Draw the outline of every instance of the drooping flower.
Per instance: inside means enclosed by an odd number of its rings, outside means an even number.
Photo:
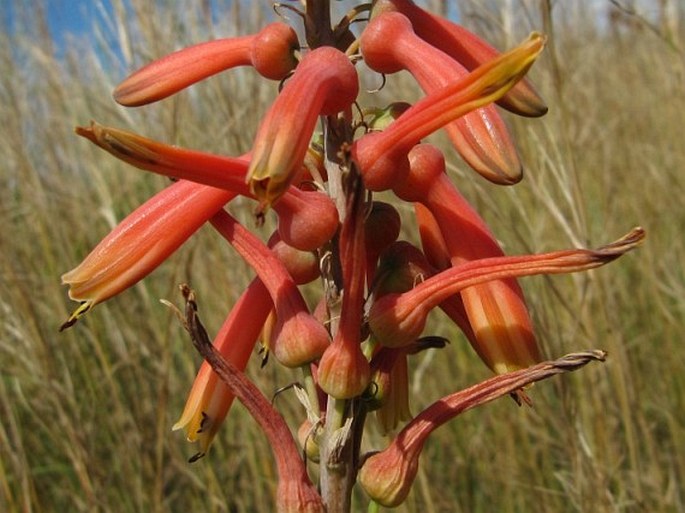
[[[193,292],[186,285],[182,290],[186,299],[185,312],[185,324],[195,346],[216,373],[236,397],[240,400],[268,438],[274,457],[278,474],[278,484],[276,498],[277,512],[282,513],[324,513],[326,509],[321,496],[310,481],[303,461],[298,452],[296,443],[285,421],[253,383],[229,361],[223,357],[213,346],[197,315],[197,306]]]
[[[469,31],[464,27],[447,19],[433,14],[416,5],[412,0],[377,0],[374,5],[374,15],[384,12],[400,12],[409,18],[418,36],[462,64],[469,70],[473,70],[485,62],[496,58],[499,52],[485,41]],[[515,85],[501,98],[496,101],[502,107],[514,113],[522,116],[537,117],[543,116],[548,110],[545,104],[528,80],[524,78]]]
[[[191,462],[204,456],[236,397],[228,386],[224,383],[205,360],[201,366],[192,387],[182,414],[172,429],[184,429],[188,440],[199,444],[199,452],[191,458]],[[260,332],[272,307],[271,297],[261,281],[256,278],[246,289],[231,310],[215,338],[214,345],[217,351],[238,370],[243,371],[246,366]]]
[[[424,97],[403,113],[386,129],[381,132],[371,132],[356,140],[352,147],[352,154],[361,171],[366,187],[373,191],[387,190],[403,180],[409,170],[407,156],[410,150],[425,137],[467,113],[492,102],[499,98],[523,77],[534,62],[544,47],[545,39],[541,34],[534,33],[520,45],[492,61],[488,61],[464,77]]]
[[[359,87],[357,74],[353,64],[345,54],[333,47],[321,47],[307,53],[297,67],[262,120],[254,141],[250,166],[247,173],[247,180],[254,195],[266,208],[277,201],[301,171],[303,162],[318,118],[323,115],[332,115],[347,109],[357,97]]]
[[[432,236],[432,240],[439,238],[444,245],[444,249],[429,248],[434,256],[437,251],[445,251],[440,259],[446,258],[451,266],[479,259],[505,255],[485,222],[458,191],[447,176],[443,155],[436,147],[423,143],[413,148],[409,155],[410,170],[405,182],[394,187],[394,192],[404,200],[417,202],[425,206],[433,220],[432,227],[440,232]],[[470,338],[471,343],[486,364],[494,371],[500,373],[526,367],[542,360],[522,290],[514,278],[502,280],[494,280],[460,291],[464,307],[474,337]],[[429,228],[424,225],[424,232]]]
[[[241,256],[255,271],[269,292],[275,309],[276,323],[274,330],[274,338],[270,345],[272,353],[280,363],[288,367],[299,367],[318,359],[329,345],[329,336],[326,328],[311,315],[303,298],[295,283],[282,262],[255,236],[246,229],[224,210],[220,210],[211,220],[212,224],[217,230],[238,252]]]
[[[430,94],[469,74],[458,61],[422,40],[416,35],[408,18],[399,12],[385,12],[373,18],[361,36],[360,48],[366,64],[376,71],[387,74],[406,69],[413,75],[425,93]],[[516,150],[502,119],[493,105],[484,105],[447,124],[445,128],[454,146],[465,161],[480,174],[494,183],[510,185],[522,179],[522,167]]]

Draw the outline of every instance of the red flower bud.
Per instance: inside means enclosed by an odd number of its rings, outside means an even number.
[[[364,299],[364,285],[366,276],[365,263],[365,239],[364,220],[365,214],[362,189],[359,187],[348,196],[347,218],[341,229],[339,244],[343,279],[343,294],[339,326],[332,343],[323,354],[318,366],[318,383],[322,390],[336,399],[348,399],[362,394],[369,382],[370,376],[369,364],[360,347]]]
[[[289,367],[298,367],[318,359],[329,345],[329,336],[324,326],[311,315],[302,296],[285,267],[268,247],[242,226],[225,211],[221,210],[211,220],[213,225],[254,269],[270,293],[274,306],[277,320],[274,329],[274,339],[271,344],[271,351],[280,363]]]
[[[295,248],[282,241],[278,233],[274,233],[268,241],[268,245],[276,257],[282,262],[295,283],[299,285],[308,283],[319,277],[319,262],[316,254],[311,251],[303,251]]]
[[[401,227],[401,220],[398,211],[391,204],[378,201],[373,201],[364,225],[367,279],[368,284],[372,282],[375,271],[378,258],[382,251],[395,241],[399,235]]]

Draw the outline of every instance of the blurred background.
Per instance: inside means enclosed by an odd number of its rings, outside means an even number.
[[[160,103],[127,111],[111,99],[112,88],[132,70],[173,50],[210,39],[254,32],[261,24],[278,19],[269,2],[112,0],[100,2],[5,0],[0,8],[0,388],[0,512],[248,512],[273,510],[274,472],[268,443],[237,403],[207,457],[191,465],[186,460],[196,452],[172,426],[179,416],[200,361],[176,318],[158,299],[180,303],[177,285],[186,281],[196,290],[205,325],[212,334],[253,274],[211,229],[204,228],[148,279],[92,311],[75,327],[60,334],[57,329],[75,306],[59,281],[128,213],[168,183],[165,179],[136,171],[75,136],[72,129],[93,119],[171,143],[235,156],[249,149],[258,122],[278,88],[246,68],[224,73]],[[685,138],[685,12],[681,0],[541,2],[521,0],[431,2],[431,8],[456,19],[503,50],[537,29],[550,35],[550,44],[530,75],[551,109],[543,119],[528,120],[506,115],[527,171],[523,182],[512,188],[495,187],[468,171],[455,154],[448,157],[453,179],[491,225],[508,254],[607,244],[638,224],[648,231],[642,248],[603,269],[579,275],[529,278],[522,281],[544,351],[550,358],[593,347],[608,350],[608,361],[537,385],[530,390],[534,408],[520,408],[507,398],[469,412],[435,432],[425,448],[417,484],[401,512],[685,512],[685,329]],[[412,409],[414,413],[440,397],[491,375],[458,332],[437,314],[427,331],[452,341],[442,353],[428,352],[413,360]],[[271,363],[261,370],[257,356],[247,370],[268,396],[299,377]],[[418,91],[408,76],[391,77],[377,100],[418,98]],[[288,419],[303,418],[294,396],[282,394],[275,403]],[[253,227],[250,202],[236,202],[231,211]],[[354,506],[361,511],[366,498],[358,491]],[[377,433],[370,433],[376,449],[384,443]],[[297,26],[297,16],[282,11]]]

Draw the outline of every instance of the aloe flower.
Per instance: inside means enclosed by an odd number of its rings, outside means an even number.
[[[485,258],[464,263],[441,272],[427,279],[406,293],[387,294],[377,299],[371,307],[369,314],[369,326],[375,337],[384,345],[391,347],[401,347],[407,345],[420,336],[430,310],[452,295],[472,286],[499,279],[544,274],[570,273],[599,267],[615,259],[640,244],[644,237],[643,229],[637,228],[611,244],[595,250],[580,249],[519,256],[509,256]]]
[[[360,47],[366,64],[376,71],[388,74],[406,69],[413,75],[425,93],[429,94],[468,74],[467,70],[456,60],[425,42],[416,35],[408,18],[399,12],[386,12],[372,19],[361,38]],[[455,147],[465,161],[482,176],[495,183],[510,184],[518,182],[522,177],[522,168],[517,153],[504,122],[493,105],[485,105],[464,115],[444,127]]]
[[[534,33],[518,47],[481,66],[462,78],[424,97],[403,113],[384,131],[367,134],[356,141],[352,148],[352,154],[360,168],[366,188],[376,191],[391,189],[394,184],[403,180],[408,170],[407,156],[412,147],[425,137],[452,121],[475,109],[486,105],[499,98],[524,76],[544,47],[545,38],[539,34]]]
[[[199,452],[190,459],[193,461],[204,456],[236,397],[231,390],[212,369],[205,360],[202,365],[194,382],[181,417],[173,426],[173,430],[184,429],[188,440],[199,444]],[[214,345],[217,351],[238,370],[244,370],[272,306],[271,297],[261,281],[257,279],[250,284],[233,307],[215,338]]]
[[[210,221],[217,230],[253,268],[271,295],[277,321],[274,331],[274,339],[271,343],[274,355],[280,363],[288,367],[299,367],[318,359],[329,345],[329,335],[325,328],[310,313],[302,296],[295,283],[282,262],[258,239],[241,225],[224,210],[220,210]]]
[[[385,12],[400,12],[409,18],[417,35],[431,45],[439,49],[463,65],[469,70],[473,70],[482,64],[496,58],[499,53],[491,45],[462,26],[442,17],[433,14],[419,7],[411,0],[377,0],[374,6],[374,14]],[[501,98],[497,100],[498,104],[516,114],[523,116],[536,117],[543,116],[548,110],[543,101],[528,80],[524,78]]]
[[[368,385],[370,377],[370,365],[360,347],[361,340],[364,299],[364,285],[366,277],[365,260],[366,253],[365,249],[364,210],[361,180],[356,182],[356,193],[351,193],[348,199],[347,222],[343,225],[339,240],[341,260],[343,264],[342,273],[344,294],[342,300],[339,328],[331,344],[324,352],[318,364],[318,379],[320,388],[334,399],[348,399],[361,395]]]
[[[117,86],[113,94],[115,100],[124,106],[140,106],[163,99],[199,81],[225,70],[238,66],[251,65],[264,77],[281,80],[298,65],[294,55],[299,48],[297,37],[292,28],[282,23],[274,23],[267,26],[255,35],[221,39],[199,44],[180,50],[147,65],[130,76]]]
[[[296,444],[283,418],[249,379],[215,349],[198,317],[194,292],[183,286],[183,293],[186,300],[185,311],[185,323],[187,330],[191,333],[194,345],[216,373],[242,403],[260,427],[268,439],[275,459],[278,476],[278,484],[276,497],[277,513],[324,513],[326,509],[321,497],[310,481],[303,461],[298,452]]]
[[[503,252],[486,223],[456,189],[446,174],[444,158],[438,149],[430,145],[423,144],[415,146],[410,153],[410,170],[406,181],[394,187],[394,192],[403,200],[418,202],[425,206],[434,221],[432,227],[439,232],[431,237],[432,241],[439,238],[444,248],[431,248],[431,254],[442,250],[441,260],[447,259],[450,266],[483,258],[503,256]],[[521,288],[515,279],[490,281],[461,291],[464,309],[474,336],[470,341],[485,363],[494,371],[500,373],[526,367],[542,360]],[[424,236],[428,227],[424,227]]]
[[[105,237],[77,267],[62,276],[62,283],[69,285],[69,298],[82,303],[62,326],[61,330],[72,326],[78,319],[95,305],[116,295],[128,288],[153,271],[220,209],[234,197],[233,193],[184,181],[179,181],[169,186],[149,200],[124,219],[120,224]]]
[[[96,123],[76,128],[76,133],[121,160],[141,170],[168,177],[173,182],[124,219],[77,267],[62,277],[71,298],[81,303],[60,329],[69,327],[93,306],[127,289],[157,267],[205,223],[209,223],[256,275],[227,314],[219,332],[211,337],[200,321],[195,293],[185,284],[180,287],[186,304],[177,316],[203,360],[180,417],[173,427],[199,446],[190,461],[204,457],[237,397],[267,438],[278,474],[274,509],[280,513],[349,513],[357,480],[375,503],[393,507],[403,502],[415,478],[421,450],[432,431],[465,410],[507,393],[520,396],[522,386],[604,357],[603,352],[584,352],[543,364],[518,277],[575,272],[600,267],[640,245],[645,233],[638,227],[615,242],[594,250],[579,249],[506,257],[491,230],[448,178],[442,151],[421,141],[443,127],[467,163],[495,184],[512,184],[521,179],[521,162],[493,102],[524,116],[541,116],[547,109],[524,77],[545,46],[545,37],[535,32],[518,47],[501,54],[462,27],[428,13],[409,0],[381,0],[353,5],[335,25],[328,1],[306,0],[276,6],[300,14],[307,48],[301,51],[297,33],[285,23],[273,23],[254,34],[197,44],[151,62],[122,81],[113,92],[115,100],[126,107],[154,103],[215,74],[239,66],[250,66],[264,78],[280,81],[245,155],[219,155],[163,143],[133,132]],[[409,389],[410,357],[426,349],[443,349],[447,340],[423,334],[429,314],[438,306],[463,332],[482,359],[498,376],[460,392],[449,394],[412,418]],[[247,363],[259,338],[263,365],[281,364],[297,375],[281,391],[296,394],[304,415],[290,427],[267,396],[246,376]],[[362,66],[382,74],[410,71],[425,93],[413,106],[390,98],[386,108],[363,104],[358,73]],[[365,423],[373,413],[384,436],[398,433],[384,451],[364,456]],[[253,204],[253,223],[240,224],[225,207],[237,195]],[[398,239],[415,225],[423,248]],[[412,206],[414,214],[391,202],[392,195]],[[273,219],[278,226],[266,243],[268,233],[260,233]],[[309,478],[310,465],[317,464],[318,484]]]
[[[600,351],[571,355],[554,361],[541,363],[528,368],[494,377],[468,388],[442,398],[425,409],[403,428],[386,449],[367,458],[360,469],[359,481],[366,492],[373,500],[386,507],[396,507],[405,500],[418,471],[419,458],[427,438],[434,430],[466,411],[518,390],[532,383],[563,372],[572,371],[593,360],[603,360],[606,354]]]
[[[300,172],[318,116],[335,114],[348,108],[357,96],[359,88],[356,70],[345,54],[331,47],[321,47],[306,54],[262,120],[253,144],[252,159],[247,174],[247,180],[254,195],[267,207],[280,198],[288,186]]]
[[[245,182],[250,154],[234,158],[168,145],[125,130],[105,126],[92,122],[89,127],[77,127],[76,132],[116,157],[140,169],[177,179],[183,179],[218,188],[248,197],[253,197]],[[331,238],[338,228],[338,213],[333,202],[327,196],[316,191],[303,191],[293,186],[285,191],[282,199],[274,208],[279,217],[279,232],[284,241],[300,250],[315,250]]]

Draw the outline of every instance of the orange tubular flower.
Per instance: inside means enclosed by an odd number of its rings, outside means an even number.
[[[138,106],[148,104],[165,98],[197,82],[220,72],[237,66],[252,65],[262,75],[268,78],[282,80],[296,65],[295,53],[299,48],[297,36],[293,29],[284,23],[274,23],[267,26],[255,35],[221,39],[199,44],[180,50],[147,65],[131,75],[116,87],[113,96],[118,103],[127,106]]]
[[[318,116],[333,115],[346,109],[353,103],[358,93],[358,78],[355,68],[345,54],[333,47],[321,47],[307,53],[297,67],[293,75],[287,82],[262,121],[254,141],[251,161],[247,176],[251,191],[266,208],[277,201],[300,172]]]
[[[407,180],[394,188],[395,193],[404,200],[419,202],[427,207],[437,223],[452,265],[456,266],[462,263],[482,258],[502,256],[503,252],[484,221],[459,193],[447,176],[442,152],[430,145],[422,144],[415,147],[410,153],[410,170]],[[488,281],[484,284],[462,290],[461,295],[475,338],[469,340],[485,363],[495,372],[501,373],[529,366],[540,361],[541,357],[521,288],[514,279]]]
[[[318,383],[322,390],[336,399],[348,399],[360,395],[369,383],[370,369],[368,362],[360,347],[364,300],[364,285],[366,277],[365,265],[366,261],[364,220],[365,214],[361,184],[348,198],[348,218],[342,227],[339,240],[343,279],[343,292],[340,323],[332,344],[324,351],[318,366]]]
[[[204,360],[191,389],[183,413],[172,429],[176,430],[181,429],[185,430],[188,441],[199,443],[199,452],[190,459],[194,461],[205,455],[213,439],[230,408],[235,397],[233,393]],[[272,307],[271,297],[261,281],[257,279],[251,283],[231,310],[215,338],[214,344],[217,351],[240,371],[244,370],[261,330]]]
[[[403,347],[419,337],[423,330],[429,311],[450,296],[470,287],[494,280],[542,274],[570,273],[595,268],[614,260],[641,243],[644,237],[644,230],[637,228],[620,239],[596,250],[577,249],[530,255],[486,258],[464,263],[441,272],[427,279],[408,292],[397,294],[387,294],[374,301],[369,312],[369,326],[378,341],[389,347]]]
[[[366,65],[379,72],[389,74],[405,69],[411,73],[425,92],[429,94],[468,74],[467,70],[457,61],[424,41],[416,35],[408,18],[398,12],[386,12],[372,19],[361,36],[360,47]],[[517,152],[502,119],[493,105],[487,105],[468,113],[447,125],[445,129],[458,152],[470,166],[485,178],[495,183],[506,185],[517,183],[522,177],[522,169]]]
[[[463,27],[444,18],[435,15],[415,5],[412,0],[378,0],[374,6],[374,15],[383,12],[400,12],[409,18],[418,36],[462,64],[467,70],[473,70],[482,64],[497,57],[500,53],[483,40]],[[496,102],[502,107],[518,115],[532,117],[539,117],[544,115],[548,110],[545,104],[528,80],[524,78]]]
[[[241,225],[224,210],[220,210],[210,221],[217,230],[253,268],[268,290],[274,305],[277,319],[271,346],[274,355],[279,362],[288,367],[299,367],[320,358],[330,341],[328,333],[324,326],[311,315],[301,294],[285,266],[263,243]]]
[[[355,142],[352,147],[352,153],[363,175],[365,186],[372,191],[386,190],[402,180],[408,171],[407,156],[412,147],[425,137],[467,113],[497,100],[524,76],[544,47],[545,37],[534,32],[524,43],[494,60],[484,64],[466,76],[426,96],[403,113],[383,132],[366,134]]]
[[[82,303],[62,326],[61,330],[70,327],[85,313],[95,305],[121,292],[145,277],[166,259],[202,225],[236,195],[230,192],[185,181],[180,181],[171,185],[153,197],[128,216],[97,245],[78,267],[62,275],[62,282],[70,286],[69,297]]]
[[[387,448],[380,452],[372,455],[363,463],[359,473],[360,484],[373,500],[386,507],[395,507],[402,503],[407,497],[417,473],[420,454],[429,435],[437,428],[466,411],[518,390],[530,384],[564,372],[575,370],[593,360],[603,360],[606,354],[599,351],[570,355],[554,361],[541,363],[532,367],[494,377],[468,388],[442,398],[429,406],[407,424]]]
[[[105,126],[92,122],[89,127],[77,127],[76,132],[116,157],[138,168],[173,178],[179,178],[226,190],[236,194],[252,197],[244,179],[249,163],[249,154],[236,158],[227,157],[168,145],[128,131]],[[333,237],[338,225],[338,214],[334,204],[328,196],[315,191],[303,191],[290,186],[285,192],[282,199],[274,208],[279,217],[279,231],[285,242],[301,250],[315,250]]]
[[[234,394],[212,370],[208,363],[204,360],[196,377],[182,414],[173,429],[184,429],[189,442],[199,442],[200,451],[191,458],[191,462],[205,455],[210,444],[233,403]],[[273,307],[271,296],[261,280],[257,278],[251,282],[231,311],[215,338],[214,346],[219,353],[239,370],[244,371],[257,339],[267,322],[267,318]],[[270,239],[269,244],[274,254],[283,264],[296,284],[308,283],[318,277],[318,261],[313,253],[300,251],[288,246],[274,234]]]

